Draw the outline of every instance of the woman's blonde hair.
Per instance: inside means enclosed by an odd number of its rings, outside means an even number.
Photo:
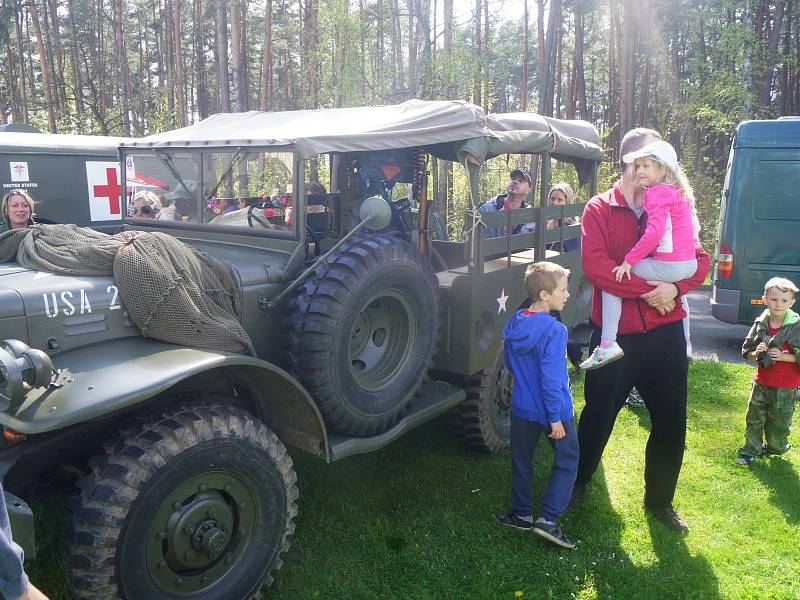
[[[4,195],[0,208],[3,218],[7,220],[9,219],[8,208],[8,204],[12,196],[19,196],[23,198],[29,206],[30,212],[30,218],[32,219],[34,214],[35,202],[28,192],[21,189],[13,189]]]
[[[162,209],[162,204],[157,194],[149,190],[144,190],[135,193],[131,200],[132,203],[137,200],[141,200],[146,205],[154,209],[155,214],[158,214]]]
[[[570,184],[566,182],[558,182],[553,184],[548,193],[548,200],[553,191],[561,191],[565,196],[566,200],[566,204],[570,204],[574,202],[574,192]],[[564,225],[571,225],[576,224],[580,221],[578,217],[566,217],[562,220]]]
[[[679,164],[674,169],[658,160],[653,156],[646,157],[654,161],[659,165],[659,172],[658,181],[678,188],[691,210],[692,219],[695,239],[699,239],[700,226],[693,189]]]

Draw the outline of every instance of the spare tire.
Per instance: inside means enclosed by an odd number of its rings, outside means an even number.
[[[429,263],[414,247],[395,235],[360,235],[343,244],[300,288],[290,302],[287,339],[289,368],[301,381],[315,399],[327,424],[342,433],[357,436],[370,436],[387,429],[402,415],[425,377],[435,351],[438,327],[436,277]]]

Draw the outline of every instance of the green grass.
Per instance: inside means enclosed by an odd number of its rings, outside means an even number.
[[[386,449],[328,465],[293,450],[300,490],[300,513],[292,546],[265,597],[273,599],[389,599],[690,598],[800,598],[800,478],[800,451],[760,461],[751,469],[734,466],[735,450],[741,442],[751,367],[697,361],[691,365],[687,449],[675,504],[692,529],[684,538],[648,521],[642,511],[643,459],[649,424],[648,415],[623,410],[583,506],[563,515],[564,531],[581,542],[575,551],[561,550],[533,535],[497,526],[492,516],[496,508],[507,508],[510,482],[509,454],[481,455],[468,452],[441,419],[426,425]],[[59,568],[61,549],[52,541],[30,573],[53,598],[67,598]],[[50,515],[54,521],[63,518],[63,501],[55,499],[34,503],[40,526]],[[535,495],[541,494],[551,453],[544,443],[538,451]],[[580,382],[575,394],[578,411],[583,404]],[[56,531],[44,531],[47,540],[56,540]]]

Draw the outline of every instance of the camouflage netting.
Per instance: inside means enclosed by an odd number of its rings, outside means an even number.
[[[251,341],[239,322],[241,306],[237,285],[231,273],[223,263],[163,233],[130,231],[109,235],[73,225],[34,225],[27,229],[12,230],[0,235],[0,263],[16,259],[22,267],[46,272],[87,276],[113,275],[121,298],[131,318],[145,336],[172,343],[194,347],[202,347],[253,355],[254,351]]]

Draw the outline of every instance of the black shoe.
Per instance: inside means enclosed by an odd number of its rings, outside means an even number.
[[[495,519],[501,524],[521,530],[530,531],[533,527],[533,522],[524,520],[520,518],[512,512],[507,512],[499,510],[495,512]]]
[[[579,484],[575,484],[573,490],[569,503],[569,507],[576,507],[580,506],[583,502],[585,498],[586,490],[586,485]]]
[[[650,508],[645,505],[645,511],[656,520],[660,522],[670,530],[682,533],[688,533],[689,529],[687,524],[674,509],[671,504],[661,508]]]
[[[747,455],[738,456],[735,464],[738,466],[751,466],[755,461],[755,457]]]
[[[533,525],[533,531],[537,534],[555,544],[568,549],[574,549],[576,545],[560,528],[557,523],[549,523],[538,519]]]
[[[769,448],[767,444],[763,444],[762,447],[762,455],[765,456],[778,456],[784,453],[774,451],[770,449]]]

